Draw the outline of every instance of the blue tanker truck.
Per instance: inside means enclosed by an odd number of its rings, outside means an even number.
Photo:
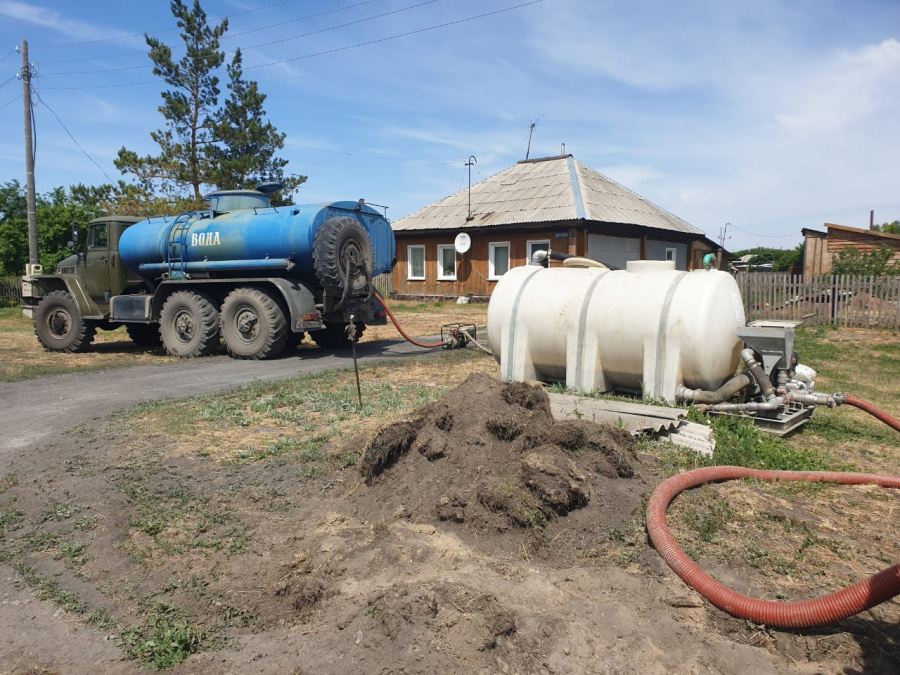
[[[395,240],[388,219],[362,200],[309,205],[271,206],[269,195],[280,187],[272,183],[253,190],[214,191],[204,200],[204,209],[171,217],[140,218],[119,216],[102,217],[89,222],[84,243],[80,247],[78,227],[73,227],[72,255],[61,262],[53,275],[32,267],[22,281],[23,312],[34,319],[36,336],[47,350],[72,353],[88,350],[97,329],[110,330],[124,325],[133,342],[145,347],[163,346],[169,354],[185,358],[204,356],[217,351],[222,342],[232,358],[265,359],[278,355],[286,345],[298,344],[307,332],[319,346],[340,347],[359,337],[367,324],[384,323],[384,309],[373,299],[373,277],[392,270],[395,263]]]

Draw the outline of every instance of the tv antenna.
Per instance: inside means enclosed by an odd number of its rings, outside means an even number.
[[[471,203],[471,169],[474,164],[477,164],[477,160],[474,155],[470,155],[466,163],[465,164],[468,168],[468,210],[467,221],[473,220],[472,210]]]
[[[537,125],[537,124],[544,115],[544,113],[535,120],[530,123],[529,132],[528,142],[525,159],[528,160],[530,153],[530,149],[533,133]]]

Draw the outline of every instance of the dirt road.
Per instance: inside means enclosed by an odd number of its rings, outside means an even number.
[[[271,361],[239,361],[223,356],[181,361],[177,363],[55,376],[13,383],[0,383],[0,462],[9,455],[48,438],[53,434],[103,416],[117,409],[127,408],[149,400],[184,397],[225,390],[255,381],[276,381],[300,375],[353,366],[351,350],[305,349],[291,352]],[[407,358],[431,352],[402,340],[383,340],[358,344],[357,355],[360,363]]]

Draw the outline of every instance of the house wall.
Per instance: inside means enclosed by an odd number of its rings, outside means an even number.
[[[700,240],[675,242],[649,239],[646,235],[626,233],[613,235],[591,232],[589,227],[565,224],[546,228],[504,230],[493,228],[480,231],[476,229],[465,229],[471,239],[471,248],[464,255],[456,254],[456,280],[439,280],[438,246],[452,246],[457,230],[438,233],[396,231],[397,249],[397,263],[393,273],[393,287],[396,295],[402,297],[455,297],[467,295],[483,298],[490,296],[498,280],[490,278],[489,256],[492,243],[510,242],[510,268],[527,264],[528,242],[544,240],[549,242],[550,250],[597,259],[623,269],[629,259],[647,259],[666,260],[666,248],[676,248],[676,269],[687,270],[701,267],[703,255],[712,250]],[[425,279],[410,279],[409,274],[409,246],[425,246]]]
[[[498,280],[490,279],[490,266],[488,260],[491,243],[509,242],[510,246],[509,268],[526,264],[528,241],[548,241],[552,250],[568,252],[570,239],[568,227],[511,232],[496,231],[486,232],[467,230],[471,238],[471,247],[466,253],[456,255],[456,280],[438,280],[438,245],[452,246],[457,232],[423,235],[415,235],[397,232],[397,264],[394,269],[393,278],[395,293],[402,296],[432,297],[436,296],[455,297],[466,295],[489,297]],[[409,246],[425,246],[425,279],[409,279]]]

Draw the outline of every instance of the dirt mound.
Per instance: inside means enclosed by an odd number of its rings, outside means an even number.
[[[481,374],[473,375],[438,401],[419,410],[414,418],[386,427],[367,445],[359,467],[369,490],[358,496],[371,519],[405,517],[414,522],[445,523],[477,536],[482,546],[494,546],[484,535],[490,533],[511,539],[496,545],[520,547],[522,538],[547,534],[565,518],[566,530],[606,531],[631,519],[641,491],[634,439],[623,430],[579,420],[555,421],[551,415],[548,395],[541,387],[520,383],[506,385]],[[552,555],[569,555],[573,552],[554,547]],[[577,511],[581,517],[570,522]]]

